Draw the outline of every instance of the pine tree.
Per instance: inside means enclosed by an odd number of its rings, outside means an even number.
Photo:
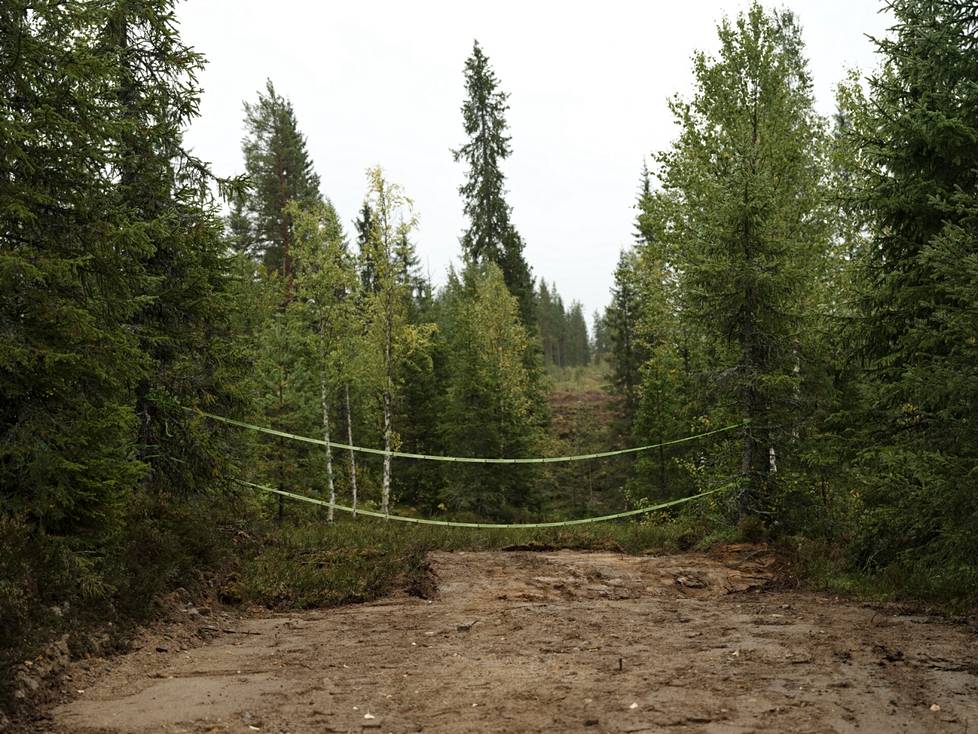
[[[498,88],[498,80],[477,40],[465,65],[466,99],[462,107],[463,122],[468,141],[453,153],[456,162],[462,161],[467,165],[466,180],[458,189],[463,198],[463,210],[470,223],[461,238],[463,253],[468,260],[475,263],[493,262],[501,268],[508,288],[519,301],[522,321],[531,326],[535,320],[533,309],[533,279],[523,255],[524,243],[511,221],[511,208],[505,199],[505,179],[500,164],[512,154],[505,116],[508,96]]]
[[[975,307],[978,279],[978,96],[977,14],[972,3],[937,0],[931,2],[896,0],[888,5],[897,19],[891,36],[876,42],[885,64],[869,82],[868,101],[854,91],[851,142],[860,164],[849,204],[859,207],[869,225],[872,240],[859,252],[859,352],[867,364],[869,412],[865,417],[863,467],[868,487],[860,553],[863,561],[878,566],[893,564],[923,570],[918,576],[925,587],[946,592],[974,586],[978,573],[978,502],[974,491],[978,453],[978,312]]]
[[[683,313],[724,348],[734,351],[733,361],[714,367],[724,394],[748,425],[744,428],[741,474],[744,479],[739,508],[742,515],[770,509],[776,457],[782,455],[791,435],[790,423],[799,388],[799,334],[803,331],[805,303],[821,257],[827,248],[827,233],[821,208],[823,123],[813,111],[811,83],[803,56],[800,31],[789,12],[769,15],[756,3],[732,23],[726,19],[719,25],[720,51],[717,59],[699,53],[694,59],[695,93],[689,101],[677,99],[670,104],[682,131],[672,150],[660,156],[662,186],[677,208],[669,224],[680,280]]]
[[[321,422],[307,408],[321,404],[318,381],[312,384],[301,354],[305,334],[296,334],[296,324],[288,310],[295,293],[295,214],[316,212],[320,221],[331,223],[325,228],[340,231],[338,219],[330,202],[321,194],[319,175],[315,172],[291,102],[278,93],[270,79],[254,103],[244,103],[246,134],[241,143],[249,187],[234,204],[229,222],[232,238],[248,247],[249,254],[262,264],[257,274],[260,297],[272,310],[264,309],[264,320],[255,327],[257,401],[265,420],[286,431],[314,431]],[[282,440],[262,443],[264,460],[258,463],[281,489],[286,489],[298,475],[318,476],[311,454]],[[284,513],[284,501],[278,498],[279,517]]]
[[[246,173],[252,187],[245,201],[245,210],[250,221],[254,255],[260,257],[268,269],[282,274],[287,284],[291,282],[292,272],[291,243],[293,238],[292,223],[287,213],[287,205],[294,200],[303,208],[314,207],[322,201],[319,176],[315,171],[307,150],[305,138],[300,131],[291,102],[277,93],[270,79],[255,103],[244,103],[246,134],[242,144]]]

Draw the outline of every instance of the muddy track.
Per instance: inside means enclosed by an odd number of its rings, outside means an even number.
[[[439,591],[433,600],[399,596],[371,604],[299,614],[256,613],[237,622],[235,629],[195,649],[158,651],[151,647],[105,663],[89,687],[53,712],[52,731],[77,734],[120,732],[288,732],[292,734],[343,732],[856,732],[978,732],[978,636],[971,629],[920,617],[892,614],[814,594],[768,589],[770,558],[743,553],[720,559],[696,555],[649,557],[560,551],[549,553],[438,553],[431,556]]]

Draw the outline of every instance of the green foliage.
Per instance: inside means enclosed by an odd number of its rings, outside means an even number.
[[[258,554],[245,565],[235,591],[245,599],[275,608],[295,609],[328,607],[343,604],[370,601],[400,589],[411,589],[423,596],[434,587],[428,575],[427,546],[410,535],[359,523],[342,522],[330,528],[317,524],[286,528],[273,533]]]
[[[0,7],[0,151],[0,487],[0,668],[35,652],[48,637],[70,627],[148,618],[154,597],[244,559],[236,594],[271,606],[304,607],[367,600],[405,586],[426,594],[431,582],[424,555],[429,548],[568,547],[641,551],[798,534],[799,567],[828,587],[973,604],[978,580],[978,309],[978,62],[974,8],[956,1],[892,0],[896,26],[877,43],[885,64],[863,89],[855,75],[841,89],[832,138],[815,112],[800,31],[791,13],[751,8],[719,26],[718,56],[695,55],[693,95],[671,102],[680,136],[641,177],[633,245],[620,255],[610,307],[595,321],[592,345],[580,303],[566,305],[553,284],[534,285],[507,199],[502,166],[511,153],[505,94],[478,43],[466,63],[462,194],[464,268],[436,293],[419,271],[412,203],[379,167],[371,169],[351,253],[336,211],[322,192],[292,105],[269,84],[245,110],[244,164],[249,185],[219,180],[183,146],[182,131],[198,113],[202,57],[180,40],[171,1],[34,3],[14,0]],[[264,526],[276,500],[237,498],[225,489],[235,475],[335,497],[346,491],[381,509],[499,519],[576,515],[712,487],[740,471],[739,526],[720,495],[677,514],[584,529],[472,533],[343,520],[332,527],[283,521],[271,531]],[[249,435],[193,416],[188,405],[332,440],[424,453],[525,457],[653,443],[740,420],[751,422],[743,435],[586,467],[383,464]],[[261,543],[232,549],[234,516],[260,529]],[[621,417],[596,393],[606,378],[621,401]],[[223,227],[210,191],[216,184],[231,206]],[[546,369],[554,377],[556,425],[551,425]],[[586,366],[607,359],[607,373]]]
[[[0,321],[4,346],[0,353],[0,499],[4,512],[24,515],[33,525],[59,533],[76,533],[94,544],[113,526],[122,499],[144,470],[130,451],[136,424],[130,397],[145,360],[128,325],[140,305],[131,298],[128,277],[135,265],[125,249],[115,246],[139,236],[139,225],[114,211],[111,148],[125,131],[114,103],[94,96],[92,91],[110,82],[115,70],[113,54],[99,50],[93,31],[106,22],[102,9],[45,5],[30,13],[26,3],[11,3],[2,10],[4,27],[16,31],[0,35],[0,53],[5,71],[0,134],[5,155],[4,175],[0,179],[0,238]],[[62,58],[61,68],[46,63],[52,57]]]
[[[8,673],[13,666],[40,653],[50,639],[66,634],[73,652],[87,652],[91,645],[90,634],[119,636],[106,642],[111,645],[124,641],[132,625],[160,615],[159,595],[181,588],[194,596],[203,596],[221,576],[233,572],[240,549],[234,548],[235,538],[256,519],[250,505],[226,495],[216,501],[212,498],[144,495],[137,497],[120,512],[118,530],[101,547],[80,552],[74,538],[38,533],[24,517],[0,516],[0,671],[0,709],[9,703],[15,681]]]
[[[470,223],[460,240],[465,258],[474,263],[494,263],[501,269],[508,289],[518,299],[523,324],[531,327],[535,320],[533,305],[533,278],[523,255],[524,242],[510,220],[511,208],[505,199],[504,175],[499,165],[512,153],[505,118],[508,95],[498,89],[498,80],[477,40],[465,65],[466,99],[462,107],[463,125],[469,140],[453,153],[455,160],[467,165],[466,180],[458,189],[463,198],[463,210]]]
[[[270,79],[264,93],[259,93],[257,102],[244,104],[246,135],[242,146],[250,192],[240,200],[240,213],[234,222],[252,255],[261,259],[269,270],[284,274],[287,281],[292,278],[291,248],[293,224],[288,205],[293,202],[306,209],[322,203],[319,175],[314,171],[306,146],[305,138],[299,130],[291,102],[277,93]]]
[[[444,444],[456,455],[479,456],[533,456],[539,443],[534,417],[535,404],[531,392],[532,376],[524,363],[529,337],[519,318],[518,303],[508,292],[500,270],[492,264],[480,267],[470,264],[459,278],[452,274],[443,298],[440,329],[446,336],[446,379],[442,426]],[[524,467],[463,465],[451,468],[445,475],[445,493],[448,506],[491,517],[511,517],[515,512],[535,509],[533,472]]]
[[[11,173],[3,178],[2,311],[6,345],[2,363],[3,499],[6,511],[22,514],[46,531],[84,536],[95,545],[119,526],[118,507],[143,478],[155,490],[163,483],[182,492],[204,490],[232,459],[220,431],[198,430],[180,407],[202,398],[216,406],[233,407],[235,360],[228,333],[227,261],[207,190],[210,177],[205,165],[182,151],[180,129],[195,112],[199,93],[195,79],[201,57],[181,43],[172,23],[172,3],[161,0],[142,4],[13,6],[8,10],[15,33],[3,35],[9,93],[4,102],[3,133]],[[48,64],[50,58],[61,58],[62,67]]]
[[[386,451],[397,450],[401,441],[394,424],[396,404],[402,392],[407,365],[430,367],[427,354],[434,325],[426,323],[412,323],[413,299],[415,282],[411,266],[415,258],[409,237],[416,224],[412,203],[399,185],[388,180],[378,165],[368,171],[367,205],[374,214],[365,245],[373,271],[373,290],[365,295],[365,313],[368,326],[364,353],[373,369],[374,394],[381,404],[383,419],[383,444]],[[384,456],[381,495],[381,509],[386,513],[389,508],[392,478],[391,456]]]
[[[243,565],[240,576],[228,592],[242,600],[284,609],[319,607],[369,601],[401,589],[426,598],[436,590],[427,555],[431,550],[494,550],[505,549],[548,550],[562,548],[640,553],[675,552],[695,547],[705,549],[716,543],[737,539],[708,515],[668,515],[664,513],[648,521],[598,525],[585,528],[561,528],[526,530],[478,530],[405,525],[363,518],[356,521],[340,520],[330,527],[319,523],[301,523],[269,531]]]
[[[545,281],[541,279],[539,289],[535,295],[535,309],[543,354],[542,358],[545,366],[569,367],[587,365],[591,360],[591,348],[588,331],[581,304],[576,301],[572,302],[570,309],[565,309],[562,299],[558,292],[555,284],[549,287]]]
[[[669,256],[678,272],[682,317],[721,349],[709,367],[717,384],[717,408],[733,409],[751,425],[745,430],[741,470],[745,483],[740,505],[741,513],[768,510],[776,471],[787,467],[794,433],[797,429],[801,367],[811,291],[828,248],[828,232],[821,193],[824,180],[824,123],[813,111],[811,83],[804,58],[800,30],[790,13],[769,14],[756,4],[733,22],[725,20],[719,25],[720,52],[716,60],[701,53],[694,57],[695,94],[688,101],[677,99],[670,104],[682,131],[671,150],[659,156],[666,205],[672,208],[667,225]]]
[[[0,323],[5,347],[0,352],[0,517],[4,527],[4,578],[21,591],[4,595],[2,627],[13,650],[29,649],[58,626],[52,608],[68,602],[74,614],[94,612],[110,619],[140,614],[176,576],[188,577],[192,564],[174,558],[200,560],[218,546],[209,529],[192,540],[164,519],[192,510],[197,497],[219,486],[241,455],[227,432],[196,420],[183,407],[197,403],[233,413],[241,406],[242,355],[234,331],[232,266],[208,190],[214,181],[205,164],[185,152],[180,131],[197,112],[201,56],[179,41],[171,1],[149,0],[137,3],[7,3],[2,10],[0,48],[4,93],[0,103],[0,141],[6,165],[0,183]]]
[[[606,309],[602,320],[607,336],[608,345],[607,358],[611,368],[611,384],[621,398],[626,421],[630,423],[637,409],[641,367],[646,357],[636,333],[636,328],[640,306],[636,278],[636,256],[632,251],[622,250],[614,275],[614,284],[612,288],[612,301]]]
[[[342,227],[332,205],[323,196],[291,103],[277,93],[270,80],[254,104],[245,103],[246,135],[242,147],[250,188],[235,198],[226,228],[238,256],[259,259],[261,267],[249,270],[242,259],[242,287],[250,304],[247,321],[239,324],[256,357],[248,388],[258,418],[287,430],[328,436],[338,425],[340,394],[345,394],[354,380],[357,331],[354,324],[357,286],[353,259],[347,251]],[[332,456],[328,450],[324,459],[282,441],[259,443],[254,476],[286,488],[300,480],[331,495],[335,488]],[[279,502],[279,513],[284,512],[284,502]]]
[[[858,565],[873,574],[894,574],[921,593],[957,595],[974,586],[978,565],[978,503],[974,490],[978,469],[978,392],[978,321],[973,298],[978,289],[978,116],[977,60],[974,47],[978,21],[970,5],[951,2],[897,2],[889,4],[897,20],[889,36],[876,42],[884,64],[865,90],[853,81],[840,90],[839,158],[844,164],[839,188],[851,228],[860,230],[850,241],[857,299],[852,313],[858,317],[844,335],[866,368],[853,391],[857,397],[840,418],[860,442],[856,466],[862,511],[853,548]]]

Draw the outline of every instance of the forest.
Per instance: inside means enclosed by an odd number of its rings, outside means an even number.
[[[978,6],[964,0],[888,0],[894,26],[876,44],[880,68],[853,72],[836,90],[837,110],[829,119],[817,114],[800,18],[757,4],[717,23],[718,52],[692,58],[693,89],[663,103],[677,130],[672,145],[636,163],[634,239],[621,250],[607,307],[592,320],[528,262],[507,196],[506,160],[512,154],[506,88],[478,41],[460,67],[461,126],[444,151],[461,166],[459,264],[438,284],[419,265],[418,215],[410,194],[379,165],[365,171],[360,212],[342,222],[311,159],[302,122],[271,80],[243,104],[240,176],[222,178],[184,146],[183,133],[199,113],[204,55],[181,40],[174,0],[9,1],[0,6],[0,330],[0,663],[6,668],[71,625],[136,622],[154,614],[153,598],[179,587],[224,583],[227,598],[292,599],[274,577],[276,554],[293,560],[307,537],[363,564],[355,532],[383,545],[383,521],[335,513],[331,504],[411,517],[507,523],[571,520],[717,491],[708,498],[618,523],[604,533],[656,532],[685,548],[714,539],[778,543],[812,584],[965,610],[978,600]],[[553,394],[574,373],[600,384],[608,403],[562,433]],[[391,452],[460,457],[546,457],[656,446],[587,465],[438,463],[397,458]],[[321,440],[315,447],[229,425],[208,415]],[[321,509],[252,489],[242,481],[321,499]],[[667,442],[732,426],[730,430],[675,446]],[[556,545],[592,542],[565,534],[545,536]],[[375,448],[382,456],[355,453],[333,444]]]

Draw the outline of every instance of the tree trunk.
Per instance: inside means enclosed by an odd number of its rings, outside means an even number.
[[[741,520],[752,514],[758,490],[758,475],[755,469],[757,446],[753,422],[756,417],[756,390],[753,383],[755,372],[753,321],[753,302],[752,291],[748,288],[747,299],[748,311],[742,334],[742,349],[739,368],[741,372],[742,386],[742,418],[745,422],[741,466],[741,478],[742,484],[738,497],[738,514]]]
[[[278,443],[278,487],[280,491],[284,491],[285,460],[284,453],[284,438],[279,438]],[[283,383],[283,373],[284,369],[280,364],[278,390],[278,416],[280,421],[284,410]],[[284,518],[284,495],[278,494],[278,522],[281,523]]]
[[[352,495],[352,502],[353,516],[356,517],[358,499],[357,476],[355,456],[355,452],[352,448],[354,444],[353,439],[352,414],[350,404],[349,385],[345,384],[345,396],[346,412],[348,435],[348,442],[350,446],[350,476]]]
[[[753,285],[748,284],[745,295],[744,321],[741,334],[741,350],[740,363],[743,419],[745,423],[741,475],[743,484],[738,495],[738,513],[741,520],[753,514],[760,489],[760,474],[755,467],[758,451],[754,422],[757,417],[757,392],[755,383],[759,362],[756,353],[755,315],[757,309]],[[750,159],[750,179],[745,181],[743,196],[743,249],[744,259],[750,266],[754,265],[751,219],[751,202],[749,182],[756,174],[756,163],[753,153]],[[752,90],[752,120],[751,143],[755,150],[758,140],[757,91],[756,86]]]
[[[391,480],[391,458],[390,454],[392,442],[391,413],[391,394],[389,388],[385,388],[384,395],[384,443],[385,453],[383,465],[383,472],[382,495],[381,509],[385,516],[389,514],[389,503]]]
[[[322,376],[320,382],[321,392],[322,422],[326,456],[326,469],[329,504],[327,512],[327,519],[330,524],[334,521],[334,507],[336,499],[334,480],[333,476],[332,453],[332,449],[330,443],[330,427],[326,383],[325,379]]]
[[[663,424],[664,407],[663,381],[661,375],[661,365],[657,356],[655,377],[657,385],[657,410],[659,414],[658,423],[658,446],[660,498],[665,499],[667,491],[667,479],[665,453],[665,434]]]
[[[389,503],[391,480],[391,459],[390,452],[392,448],[392,405],[393,397],[392,354],[393,304],[389,303],[385,328],[385,381],[383,397],[384,421],[384,442],[385,454],[383,468],[382,499],[382,511],[386,517],[389,513]],[[392,294],[388,294],[388,299],[392,298]]]

